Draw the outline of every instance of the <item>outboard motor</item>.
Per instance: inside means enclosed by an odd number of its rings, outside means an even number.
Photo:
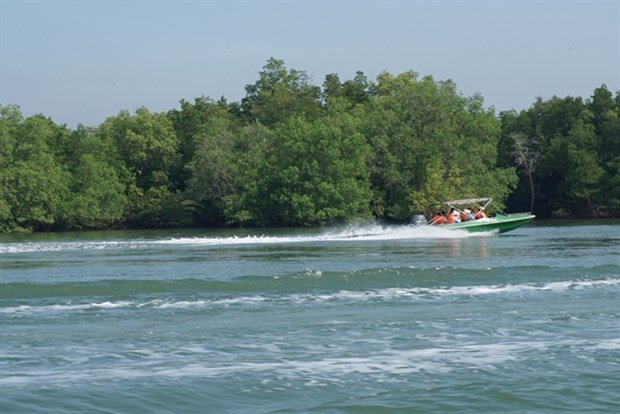
[[[410,219],[410,224],[415,225],[422,225],[427,223],[427,221],[425,216],[421,214],[414,214],[416,215],[412,215]]]

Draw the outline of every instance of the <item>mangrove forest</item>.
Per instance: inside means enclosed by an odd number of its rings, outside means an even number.
[[[531,211],[541,218],[569,218],[620,217],[620,92],[610,92],[604,84],[594,90],[590,97],[539,98],[526,110],[495,113],[479,95],[463,96],[452,81],[438,81],[411,71],[396,75],[384,72],[371,81],[360,71],[353,79],[342,81],[337,74],[326,75],[322,85],[313,85],[305,71],[286,68],[284,61],[269,59],[254,84],[245,85],[246,96],[237,102],[200,96],[192,102],[181,100],[178,108],[156,114],[144,107],[110,116],[99,126],[66,127],[41,114],[25,118],[17,104],[0,105],[0,232],[136,228],[255,226],[319,226],[356,221],[406,222],[413,213],[426,213],[430,206],[452,198],[493,197],[498,207],[510,211]]]

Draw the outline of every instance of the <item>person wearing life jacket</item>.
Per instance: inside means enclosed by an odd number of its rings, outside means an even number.
[[[466,208],[467,209],[464,209],[461,215],[461,221],[468,221],[475,220],[475,216],[470,209]]]
[[[452,208],[449,213],[447,219],[447,224],[459,223],[461,220],[461,219],[460,215],[456,209]]]
[[[441,225],[446,224],[447,221],[446,218],[443,213],[438,211],[435,215],[431,220],[430,224],[433,225]]]
[[[476,220],[484,218],[488,218],[488,216],[485,212],[485,207],[481,206],[480,206],[476,214],[475,213],[475,218]]]

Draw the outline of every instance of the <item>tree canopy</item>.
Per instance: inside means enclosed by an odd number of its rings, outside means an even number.
[[[353,79],[342,82],[337,74],[327,74],[321,87],[313,85],[305,71],[287,68],[283,60],[269,59],[254,84],[246,85],[246,96],[239,102],[216,101],[203,96],[165,113],[153,113],[145,108],[117,113],[98,126],[67,128],[40,114],[25,119],[17,105],[0,105],[0,232],[136,227],[223,226],[316,226],[358,220],[406,221],[408,217],[448,199],[492,196],[499,207],[517,211],[531,210],[540,217],[607,217],[620,215],[620,96],[602,85],[588,98],[573,97],[537,99],[528,110],[495,113],[479,95],[464,97],[452,81],[441,81],[409,71],[396,75],[384,71],[371,81],[359,70]]]

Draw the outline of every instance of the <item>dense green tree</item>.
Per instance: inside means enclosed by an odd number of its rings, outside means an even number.
[[[14,220],[12,210],[14,205],[17,201],[15,197],[15,190],[11,185],[15,173],[14,168],[14,152],[17,142],[17,131],[20,124],[23,120],[20,108],[12,104],[8,106],[0,106],[0,232],[16,230],[17,223]]]
[[[318,225],[358,218],[370,218],[369,209],[371,193],[368,178],[368,163],[370,159],[371,151],[364,137],[356,130],[355,119],[346,113],[316,121],[308,121],[299,117],[295,117],[276,128],[274,142],[269,151],[265,174],[261,182],[262,187],[269,198],[271,207],[269,211],[265,211],[269,223],[281,225]]]
[[[309,78],[305,71],[292,69],[288,70],[282,60],[270,58],[259,74],[259,80],[255,83],[245,87],[246,97],[242,99],[241,108],[250,121],[257,120],[266,125],[272,127],[279,122],[284,121],[293,115],[302,116],[307,119],[316,119],[320,114],[320,102],[321,92],[320,88],[309,83]]]
[[[594,128],[595,134],[601,138],[601,148],[602,150],[600,154],[602,163],[608,162],[616,155],[620,153],[620,133],[618,117],[618,109],[614,102],[613,94],[603,85],[595,90],[591,98],[587,101],[586,106],[592,116],[591,122]]]
[[[366,107],[367,112],[363,117],[363,131],[374,152],[371,170],[371,181],[374,195],[372,204],[374,212],[377,216],[401,220],[410,214],[409,207],[409,195],[421,182],[427,167],[421,161],[430,162],[432,154],[423,152],[431,147],[423,148],[425,140],[433,139],[426,132],[437,125],[429,120],[425,122],[418,110],[427,109],[422,102],[424,94],[434,94],[420,85],[414,72],[407,72],[395,77],[385,71],[377,77],[377,83],[372,85],[373,92],[377,97]],[[427,131],[419,124],[426,124]],[[429,87],[434,89],[434,84]]]
[[[264,226],[270,224],[267,219],[265,213],[271,209],[268,199],[269,190],[262,187],[268,166],[267,154],[274,141],[274,132],[260,123],[253,123],[242,128],[235,144],[236,152],[234,189],[223,197],[224,213],[228,224],[247,224]]]
[[[136,185],[142,189],[169,184],[167,173],[176,166],[179,161],[179,142],[169,119],[163,114],[155,114],[150,112],[145,108],[139,108],[133,117],[128,111],[121,111],[117,116],[108,118],[101,127],[101,134],[111,138],[122,160],[136,179]]]
[[[557,135],[550,141],[549,156],[554,162],[554,172],[560,177],[554,200],[554,215],[561,217],[569,215],[570,211],[582,212],[583,215],[590,216],[594,215],[594,207],[593,202],[596,198],[600,189],[597,185],[605,173],[598,163],[596,148],[598,148],[597,137],[594,131],[594,127],[590,121],[589,112],[584,112],[583,117],[576,121],[566,136]]]
[[[604,84],[594,91],[593,95],[587,103],[587,107],[592,114],[592,123],[594,127],[595,133],[600,140],[600,147],[598,154],[599,163],[605,172],[599,185],[601,198],[598,203],[597,209],[600,214],[611,214],[615,211],[620,213],[620,91],[616,93],[615,99]]]
[[[532,147],[539,155],[540,159],[533,180],[536,184],[535,196],[538,201],[535,213],[542,217],[548,217],[560,211],[567,211],[560,193],[566,193],[569,183],[563,179],[566,170],[561,168],[565,160],[566,138],[578,119],[583,116],[584,107],[582,99],[569,97],[563,98],[554,97],[546,101],[539,97],[528,110],[521,112],[517,119],[517,125],[512,128],[510,134],[524,133],[531,143],[535,142]],[[529,198],[528,191],[518,190],[517,193]],[[528,185],[524,174],[521,183],[522,189]],[[519,205],[528,205],[520,201]]]
[[[323,84],[323,90],[322,95],[323,101],[327,101],[329,98],[342,97],[343,95],[343,88],[338,74],[333,73],[326,75],[325,80]]]
[[[99,128],[98,133],[103,141],[112,140],[118,155],[133,178],[132,182],[128,184],[127,193],[129,201],[129,213],[127,219],[129,223],[146,226],[162,226],[187,222],[187,215],[171,214],[175,205],[182,210],[182,198],[175,188],[169,177],[170,172],[178,169],[180,161],[179,142],[170,120],[163,114],[150,113],[146,108],[139,108],[133,117],[128,111],[121,111],[117,116],[108,118]]]
[[[554,97],[548,100],[538,99],[530,108],[519,113],[502,113],[502,143],[500,147],[502,163],[516,162],[514,143],[510,138],[516,136],[526,136],[530,143],[530,153],[538,157],[536,167],[530,176],[535,185],[535,195],[538,200],[536,212],[541,217],[595,216],[613,214],[619,204],[616,175],[618,171],[616,159],[619,153],[620,130],[618,120],[618,109],[610,92],[603,86],[595,90],[593,96],[584,102],[581,98],[562,98]],[[526,180],[522,179],[520,186],[513,195],[512,202],[519,204],[518,198],[525,199]]]
[[[197,148],[200,143],[200,134],[208,125],[214,119],[224,118],[229,122],[239,122],[239,116],[235,116],[230,106],[223,100],[216,102],[205,96],[195,99],[193,104],[184,100],[180,101],[180,110],[175,109],[168,112],[167,116],[172,122],[173,128],[179,142],[179,157],[180,161],[177,168],[171,172],[170,180],[175,189],[184,190],[191,173],[187,167],[193,159]]]
[[[529,211],[534,211],[535,199],[535,191],[534,176],[540,157],[540,153],[536,148],[536,141],[523,133],[513,132],[510,137],[514,144],[513,155],[517,166],[521,168],[526,175],[529,186],[530,198]]]
[[[605,195],[604,205],[599,211],[605,216],[613,216],[617,217],[620,216],[620,155],[617,155],[613,160],[607,163],[607,173],[603,180],[601,194]]]
[[[326,101],[331,98],[345,98],[351,107],[355,105],[368,103],[371,97],[370,88],[371,84],[363,72],[358,71],[354,79],[346,81],[342,84],[337,74],[329,74],[327,75],[323,84],[323,99]]]
[[[203,129],[194,138],[198,143],[194,158],[187,168],[191,173],[186,194],[201,205],[208,222],[216,224],[225,224],[225,218],[223,198],[236,190],[235,186],[238,180],[237,173],[237,153],[235,146],[237,131],[226,118],[213,118],[203,125]]]
[[[526,111],[517,112],[512,110],[500,113],[499,118],[501,126],[501,132],[497,148],[498,154],[498,167],[507,168],[516,166],[519,180],[515,188],[506,201],[507,208],[511,211],[535,211],[538,184],[537,171],[542,155],[540,143],[537,139],[537,134],[535,126],[531,118]]]
[[[66,165],[71,174],[70,189],[71,195],[65,206],[65,228],[107,228],[117,226],[122,223],[128,208],[126,189],[131,180],[130,173],[118,157],[112,142],[100,135],[96,135],[96,131],[79,125],[77,129],[71,134],[71,150],[66,152]]]
[[[68,172],[57,160],[54,153],[54,145],[60,140],[59,136],[65,135],[70,132],[64,127],[57,126],[49,119],[39,115],[24,119],[16,107],[2,108],[0,135],[2,142],[0,163],[4,167],[0,176],[2,187],[2,201],[0,205],[0,213],[4,218],[2,228],[16,230],[24,229],[41,230],[53,228],[62,217],[64,204],[68,198],[70,176]]]
[[[408,72],[395,77],[385,72],[380,75],[372,89],[377,97],[370,104],[365,126],[365,133],[374,150],[372,181],[375,197],[373,204],[376,214],[395,220],[403,220],[413,211],[425,210],[431,205],[453,198],[470,197],[474,195],[494,197],[501,204],[516,180],[513,169],[497,169],[497,144],[500,126],[492,111],[484,109],[481,97],[465,98],[459,95],[453,82],[435,82],[430,76],[419,80],[414,72]]]

